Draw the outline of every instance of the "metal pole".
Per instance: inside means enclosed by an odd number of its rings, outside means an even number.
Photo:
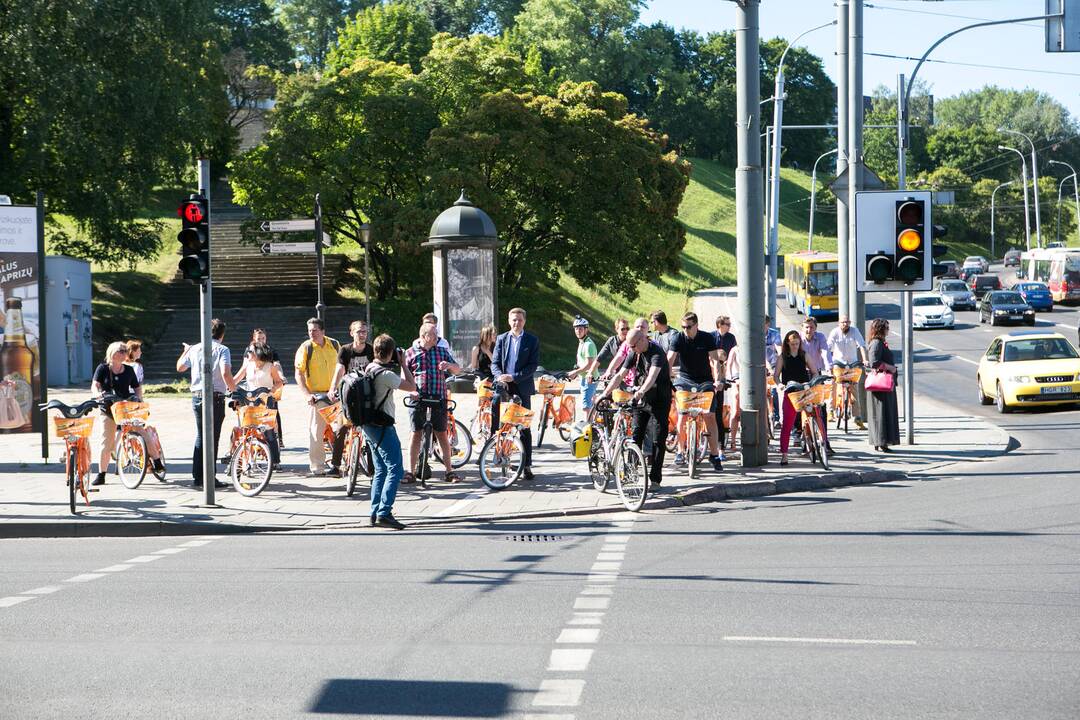
[[[762,205],[763,195],[760,139],[759,16],[759,0],[739,0],[736,13],[737,71],[737,120],[736,217],[738,289],[740,298],[739,341],[746,350],[740,354],[740,401],[742,408],[742,466],[757,467],[765,465],[768,459],[767,410],[765,379],[764,316],[764,257],[762,251],[763,224]]]
[[[820,155],[815,161],[812,173],[812,181],[810,201],[810,213],[807,249],[812,251],[816,202],[816,175],[819,162],[827,156],[839,152],[835,148]]]
[[[1080,238],[1080,190],[1077,186],[1077,170],[1069,163],[1056,160],[1050,160],[1049,164],[1059,164],[1069,169],[1074,183],[1074,200],[1076,208],[1076,215],[1078,234]],[[1068,176],[1062,181],[1069,180]],[[1060,186],[1059,188],[1059,197],[1060,195]]]
[[[849,35],[848,52],[849,73],[848,84],[848,167],[849,171],[848,214],[848,259],[854,258],[855,224],[854,213],[856,194],[863,186],[863,0],[850,0],[848,30]],[[865,337],[866,331],[866,318],[864,296],[857,290],[857,260],[849,263],[850,319]],[[865,391],[860,383],[860,406],[865,408]]]
[[[1031,138],[1027,135],[1021,132],[1001,127],[998,131],[1019,136],[1028,142],[1031,150],[1032,180],[1035,209],[1036,233],[1036,246],[1040,248],[1044,246],[1041,240],[1041,228],[1040,205],[1038,190],[1037,159],[1035,147]]]
[[[1056,230],[1055,239],[1057,244],[1060,244],[1061,238],[1061,202],[1063,187],[1064,183],[1070,178],[1065,176],[1058,184],[1058,192],[1056,204]]]
[[[322,214],[320,198],[320,194],[316,192],[314,204],[315,234],[316,270],[317,278],[317,302],[315,308],[317,317],[325,322],[325,306],[323,300],[323,263],[322,240]]]
[[[1015,183],[1015,181],[1008,181],[998,185],[992,193],[991,202],[991,224],[990,222],[991,230],[991,259],[995,258],[995,244],[996,240],[995,225],[995,202],[996,192],[1001,188]]]
[[[212,272],[213,264],[211,260],[210,271],[206,279],[200,286],[200,327],[202,392],[201,423],[204,506],[215,506],[216,462],[216,448],[214,440],[214,396],[211,321],[213,312],[212,297]],[[211,235],[211,256],[213,219],[210,207],[210,164],[208,159],[198,159],[199,177],[199,194],[206,199],[208,218]]]
[[[1015,148],[999,145],[998,150],[1008,150],[1016,153],[1020,157],[1022,166],[1022,184],[1024,196],[1024,205],[1026,250],[1030,250],[1030,210],[1028,202],[1026,161],[1022,152]]]
[[[903,357],[903,398],[906,444],[914,445],[914,406],[913,395],[915,354],[914,356],[912,297],[912,291],[901,291],[901,300],[902,318],[901,322]],[[905,113],[900,99],[905,96],[905,79],[903,74],[899,74],[897,80],[897,114],[898,148],[897,158],[898,166],[898,189],[906,189],[906,156],[903,138],[905,130]]]
[[[366,319],[369,334],[371,331],[371,309],[370,298],[371,294],[370,287],[370,263],[369,259],[370,251],[370,240],[365,232],[364,252],[365,276],[365,293]]]
[[[763,177],[763,202],[764,208],[763,217],[764,221],[763,226],[765,230],[766,234],[763,238],[763,246],[767,255],[769,239],[767,234],[768,222],[771,211],[771,193],[769,190],[771,183],[771,166],[772,134],[773,130],[772,126],[766,126],[764,152],[765,159]]]
[[[836,74],[837,96],[837,147],[836,176],[841,176],[848,168],[848,150],[849,120],[847,108],[848,104],[848,31],[849,0],[837,0],[837,10],[836,53],[837,61]],[[846,193],[837,193],[837,217],[836,222],[838,265],[838,294],[839,314],[851,317],[852,255],[849,251],[849,215],[848,198]]]
[[[35,400],[42,404],[48,403],[48,386],[47,359],[48,354],[47,331],[47,280],[45,276],[46,250],[44,233],[45,217],[45,195],[43,190],[36,190],[36,206],[37,234],[36,238],[38,271],[37,283],[38,295],[38,351],[39,397]],[[34,406],[32,410],[36,421],[40,423],[42,460],[48,462],[49,438],[49,424],[47,414]]]

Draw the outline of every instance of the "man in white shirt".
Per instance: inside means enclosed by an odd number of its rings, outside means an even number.
[[[224,418],[226,394],[234,390],[236,386],[231,369],[231,352],[223,343],[226,327],[225,322],[214,318],[211,327],[211,350],[213,375],[211,379],[209,396],[205,391],[202,370],[202,343],[191,346],[183,343],[183,350],[176,364],[176,372],[184,372],[190,369],[191,377],[192,407],[196,422],[196,431],[192,462],[193,487],[201,488],[203,484],[203,471],[202,404],[207,397],[213,403],[214,435],[212,439],[213,457],[217,463],[217,452],[222,424]],[[230,486],[215,479],[215,487],[222,488]]]
[[[827,340],[828,353],[833,363],[843,363],[849,365],[856,362],[867,363],[865,340],[859,330],[851,324],[850,318],[846,315],[840,315],[838,326],[831,331]],[[853,392],[855,422],[861,430],[864,426],[858,404],[858,394]],[[836,408],[836,382],[832,390],[832,407]]]

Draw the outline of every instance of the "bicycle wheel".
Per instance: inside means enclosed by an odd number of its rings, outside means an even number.
[[[451,460],[452,469],[458,469],[467,464],[471,457],[473,449],[473,438],[463,423],[455,419],[452,425],[448,427],[448,437],[452,455]],[[440,446],[436,443],[433,449],[436,459],[442,462]]]
[[[628,439],[624,443],[622,450],[623,454],[620,468],[616,473],[616,485],[622,502],[627,510],[635,512],[640,510],[644,504],[648,493],[648,479],[646,463],[642,451],[633,441]]]
[[[240,494],[246,497],[253,497],[259,494],[267,485],[273,472],[270,450],[267,444],[262,440],[252,437],[248,437],[233,455],[229,470],[234,487]]]
[[[148,454],[145,439],[140,435],[134,432],[122,432],[116,452],[116,461],[118,473],[122,483],[127,489],[137,489],[147,474]]]
[[[482,449],[479,464],[479,473],[482,481],[490,490],[501,490],[507,488],[520,478],[524,469],[524,445],[517,433],[507,433],[501,432],[490,437]]]
[[[76,485],[78,481],[76,468],[77,464],[73,449],[69,445],[66,462],[67,462],[66,475],[68,489],[69,509],[71,514],[77,514],[76,507]]]
[[[830,470],[828,455],[825,445],[825,439],[824,425],[822,421],[820,405],[811,418],[810,422],[814,436],[813,440],[816,447],[816,452],[817,460],[825,470]]]
[[[351,440],[347,449],[349,456],[347,465],[346,480],[346,495],[350,498],[354,493],[357,482],[357,478],[360,471],[361,457],[364,449],[361,437],[358,435],[354,435]]]
[[[594,425],[593,430],[593,439],[588,459],[589,472],[594,488],[599,492],[604,493],[609,482],[608,469],[608,464],[606,456],[603,436]]]
[[[851,405],[852,407],[852,398],[851,394],[855,391],[849,387],[844,394],[843,411],[843,429],[845,434],[848,433],[849,421],[852,415]]]
[[[838,403],[834,408],[836,427],[837,431],[841,429],[845,420],[844,415],[846,406],[847,396],[846,388],[842,386],[840,387]],[[844,427],[844,431],[846,432],[846,427]]]
[[[432,432],[431,426],[427,426],[422,434],[422,441],[418,463],[417,479],[422,487],[426,488],[426,480],[431,479],[431,451],[433,443]]]
[[[688,465],[688,474],[691,479],[696,478],[698,465],[698,443],[699,433],[696,418],[691,417],[686,424],[686,457]]]
[[[539,448],[542,444],[545,432],[548,424],[549,410],[549,403],[545,400],[537,432],[538,438],[537,436],[536,447]]]

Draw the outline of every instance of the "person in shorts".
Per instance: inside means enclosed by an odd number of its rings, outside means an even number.
[[[593,407],[593,397],[597,384],[596,360],[598,352],[594,342],[589,335],[589,321],[583,317],[577,316],[572,325],[575,335],[578,339],[578,345],[576,355],[576,367],[567,374],[569,379],[580,377],[580,383],[583,409],[587,411]]]
[[[440,339],[436,325],[426,322],[420,327],[418,339],[407,352],[404,359],[415,381],[418,394],[423,398],[440,400],[437,406],[419,405],[411,410],[411,423],[412,431],[410,444],[409,471],[404,474],[403,483],[415,482],[424,425],[430,412],[430,419],[435,437],[439,445],[446,471],[445,478],[447,482],[457,482],[461,477],[452,470],[447,420],[447,375],[460,373],[461,369],[448,350],[439,344]]]
[[[723,387],[724,371],[720,352],[711,333],[700,330],[697,315],[691,312],[684,315],[682,321],[682,331],[675,339],[668,354],[669,366],[678,362],[678,368],[673,384],[676,390],[691,390],[700,385],[711,385],[717,394]],[[722,471],[722,460],[719,449],[719,437],[715,413],[711,412],[702,415],[707,428],[710,459],[714,469]],[[675,465],[686,464],[685,440],[681,440],[681,445],[676,454]],[[683,436],[685,415],[679,415],[679,435]]]

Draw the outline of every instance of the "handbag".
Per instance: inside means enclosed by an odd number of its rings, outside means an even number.
[[[892,373],[878,370],[870,370],[866,376],[865,387],[867,391],[878,392],[890,392],[894,390],[894,385],[895,381]]]

